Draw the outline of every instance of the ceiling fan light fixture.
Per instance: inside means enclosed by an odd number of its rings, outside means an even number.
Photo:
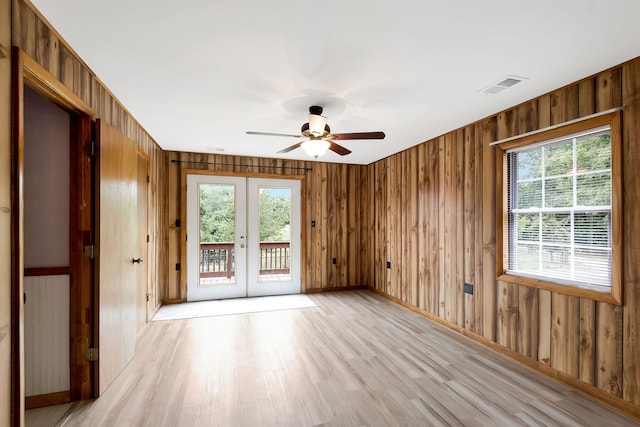
[[[323,136],[325,129],[327,118],[321,115],[311,114],[309,116],[309,132],[314,136]]]
[[[326,153],[330,145],[329,141],[318,139],[312,139],[302,143],[301,146],[306,153],[310,156],[316,158],[320,157]]]

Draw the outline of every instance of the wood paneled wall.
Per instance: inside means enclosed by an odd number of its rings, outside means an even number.
[[[164,154],[153,139],[131,115],[93,72],[28,1],[12,0],[12,44],[19,47],[29,56],[67,87],[93,110],[95,117],[99,118],[136,142],[138,150],[149,157],[151,165],[150,187],[151,191],[149,210],[150,238],[155,250],[151,251],[149,261],[152,283],[159,283],[163,278],[156,275],[166,266],[166,251],[161,243],[166,232],[159,224],[166,224],[166,209],[162,209],[159,200],[163,189],[160,184],[161,177],[166,176]],[[156,292],[158,296],[156,304],[161,304],[161,296]]]
[[[634,405],[636,413],[640,413],[640,311],[640,171],[640,58],[464,127],[377,162],[368,167],[375,248],[373,252],[374,289],[418,309],[468,335],[496,344],[547,373],[589,390],[605,400],[613,397]],[[496,253],[495,150],[488,143],[623,105],[624,243],[624,306],[618,306],[496,280]],[[463,293],[464,282],[474,284],[474,295]]]
[[[168,188],[166,204],[169,211],[167,226],[168,232],[168,263],[165,267],[167,278],[163,292],[165,301],[181,301],[187,296],[181,293],[181,272],[176,269],[176,264],[181,262],[180,228],[176,227],[176,219],[184,226],[187,222],[181,216],[181,171],[185,169],[234,173],[240,175],[267,174],[285,177],[304,175],[303,186],[303,221],[306,231],[304,243],[306,254],[302,279],[307,291],[313,291],[354,286],[366,286],[370,283],[368,225],[366,219],[368,215],[367,208],[370,204],[368,192],[362,190],[367,187],[367,166],[323,163],[312,161],[301,161],[206,154],[168,152],[166,160],[168,172],[162,185]],[[311,221],[316,221],[316,226],[312,228]],[[336,264],[331,263],[336,257]]]

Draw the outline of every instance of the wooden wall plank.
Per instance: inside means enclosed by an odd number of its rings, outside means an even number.
[[[464,282],[474,285],[475,289],[473,294],[463,293],[464,299],[464,322],[463,327],[469,331],[476,332],[476,315],[475,311],[476,307],[475,302],[477,293],[476,276],[476,219],[477,207],[475,202],[477,190],[476,170],[476,142],[474,138],[475,132],[475,126],[467,126],[464,130],[464,138],[463,142],[464,156],[464,171],[464,178],[463,225],[464,229],[463,244],[463,259],[464,267],[463,278]]]
[[[426,263],[425,267],[427,271],[426,283],[427,289],[426,296],[427,298],[426,307],[429,313],[437,315],[440,309],[440,284],[442,280],[440,269],[440,223],[441,219],[440,194],[440,176],[442,167],[439,160],[441,149],[439,140],[434,140],[427,144],[427,188],[426,201],[427,211],[424,220],[427,233],[427,248]]]
[[[539,310],[538,314],[539,320],[539,326],[538,330],[539,334],[538,347],[538,352],[537,357],[540,362],[546,365],[550,365],[551,361],[551,332],[552,330],[551,325],[552,321],[551,314],[552,303],[551,296],[551,292],[546,290],[539,290],[538,300],[539,298]]]
[[[347,227],[346,238],[347,250],[340,255],[348,253],[355,255],[362,253],[360,229],[358,225],[360,218],[365,219],[361,216],[360,205],[360,195],[365,192],[359,191],[360,185],[360,168],[353,167],[347,170],[348,175],[346,184],[347,206],[346,210],[347,220]],[[359,255],[351,260],[341,258],[341,262],[345,264],[347,281],[351,283],[356,283],[357,279],[358,266],[364,262],[365,256]]]
[[[320,187],[320,199],[321,197],[319,225],[321,231],[320,238],[321,243],[320,248],[320,253],[317,254],[318,256],[319,287],[321,288],[334,286],[335,285],[328,280],[331,278],[327,261],[328,255],[327,255],[330,236],[324,231],[329,229],[328,214],[331,201],[328,197],[329,196],[328,185],[327,165],[323,164],[319,164],[317,167],[320,171],[320,179],[319,183]]]
[[[57,37],[44,22],[38,21],[36,29],[36,55],[34,59],[56,78],[59,78],[59,62],[60,58],[59,41]]]
[[[348,216],[348,200],[347,185],[348,167],[344,164],[337,164],[335,167],[335,173],[337,177],[335,181],[337,187],[335,193],[337,206],[338,222],[338,232],[336,239],[335,252],[333,256],[337,259],[336,284],[339,287],[347,286],[348,281],[347,268],[348,253],[347,238]],[[356,263],[359,258],[355,252],[351,257]],[[357,207],[354,205],[354,209]]]
[[[436,296],[438,303],[437,309],[438,316],[442,319],[447,319],[446,304],[447,267],[451,263],[447,263],[446,252],[446,220],[447,214],[446,207],[447,175],[446,148],[447,148],[445,137],[439,137],[438,142],[438,179],[436,182],[438,185],[438,206],[437,210],[438,216],[438,224],[436,229],[438,234],[438,260],[437,265],[439,274],[437,282],[438,290]]]
[[[340,221],[339,203],[336,196],[336,191],[339,185],[336,181],[341,178],[339,173],[331,174],[327,166],[322,164],[324,180],[326,191],[324,198],[326,210],[322,214],[326,218],[323,222],[323,229],[334,230],[334,233],[322,233],[326,240],[324,259],[326,275],[326,279],[328,287],[336,287],[338,282],[337,273],[337,264],[332,264],[332,258],[337,254],[340,237],[342,231]]]
[[[539,296],[539,290],[535,288],[520,286],[518,289],[518,305],[517,326],[518,330],[517,335],[517,351],[521,354],[531,358],[537,357],[538,352],[539,304],[538,300]]]
[[[400,236],[401,248],[398,261],[399,263],[398,276],[400,283],[400,296],[403,301],[410,301],[411,297],[410,290],[409,279],[412,266],[408,245],[408,233],[409,209],[407,203],[409,178],[408,159],[408,149],[401,152],[399,157],[400,167],[400,214]]]
[[[622,100],[622,93],[621,68],[615,68],[599,74],[595,77],[595,111],[603,111],[623,105]]]
[[[454,261],[455,269],[454,282],[452,288],[456,302],[456,324],[461,327],[464,325],[464,294],[463,290],[464,280],[464,256],[459,255],[464,253],[464,175],[465,171],[464,154],[464,133],[463,129],[458,129],[455,134],[455,157],[454,161],[455,187],[455,213],[451,220],[455,222],[454,226],[455,234],[455,254]]]
[[[496,188],[495,175],[496,161],[495,148],[489,144],[497,139],[497,117],[482,121],[482,138],[481,142],[483,151],[482,176],[483,189],[482,210],[482,237],[483,289],[482,298],[484,310],[483,325],[483,336],[493,342],[496,338],[497,311],[496,313],[497,295],[496,266],[496,255],[495,251],[496,237]]]
[[[441,262],[444,272],[442,293],[440,296],[441,300],[444,305],[444,319],[452,323],[456,324],[457,304],[457,297],[455,291],[456,253],[455,249],[456,243],[456,235],[455,222],[457,195],[455,189],[455,157],[456,153],[455,148],[455,135],[449,133],[444,136],[444,172],[444,186],[441,195],[444,212],[441,225],[443,246],[443,257]]]
[[[622,368],[623,364],[622,355],[622,338],[623,328],[621,315],[622,311],[621,307],[603,303],[597,303],[597,349],[596,384],[598,388],[618,397],[622,397]]]
[[[640,176],[637,172],[640,161],[640,132],[638,128],[640,121],[640,59],[636,59],[622,66],[622,83],[623,103],[626,107],[623,118],[623,145],[624,149],[623,164],[623,191],[624,215],[623,219],[624,241],[623,267],[624,271],[624,294],[623,335],[624,339],[623,352],[623,398],[628,401],[640,406],[640,346],[640,262],[640,221]]]
[[[17,15],[17,19],[14,19],[12,23],[14,30],[12,43],[18,46],[29,56],[35,59],[37,55],[36,48],[36,29],[38,26],[38,21],[34,12],[30,7],[23,7],[21,3],[15,4],[14,2],[14,11]]]
[[[323,187],[322,174],[322,169],[318,167],[312,169],[312,186],[317,189],[313,198],[315,201],[312,219],[317,224],[313,229],[313,233],[312,238],[314,243],[310,258],[317,261],[311,264],[311,269],[313,272],[313,281],[307,284],[307,289],[314,288],[321,288],[327,286],[326,282],[323,282],[322,271],[323,268],[322,261],[323,252],[322,231],[326,228],[322,228],[323,204],[326,199],[323,198],[322,185]]]
[[[484,336],[485,316],[493,316],[485,311],[484,300],[485,296],[484,273],[483,246],[483,234],[484,214],[483,209],[485,189],[483,185],[483,158],[484,148],[482,142],[482,126],[480,122],[468,127],[469,131],[473,131],[473,135],[471,138],[472,148],[475,152],[474,176],[475,188],[473,192],[475,197],[473,210],[475,219],[475,234],[473,238],[475,246],[475,269],[474,294],[475,305],[474,309],[475,315],[475,333],[480,336]],[[493,309],[493,307],[489,307],[485,309]]]
[[[552,293],[552,314],[551,337],[551,366],[559,371],[574,377],[579,377],[579,339],[580,335],[579,326],[579,298],[577,297],[563,295],[556,293]]]
[[[596,339],[595,335],[596,319],[595,302],[585,299],[580,299],[580,329],[579,344],[579,378],[583,381],[592,385],[595,385],[595,359]]]
[[[427,149],[426,144],[420,144],[417,148],[418,167],[417,190],[416,202],[418,206],[417,231],[418,249],[417,258],[418,275],[417,279],[418,293],[418,302],[416,306],[423,310],[427,310],[427,302],[428,274],[427,264],[429,243],[428,242],[428,228],[427,224],[428,210],[427,200],[428,196],[427,185],[428,174],[427,173]]]
[[[414,147],[407,152],[408,160],[408,170],[407,199],[408,220],[407,231],[407,255],[411,262],[408,268],[409,273],[407,279],[409,286],[409,296],[408,301],[414,306],[418,307],[421,295],[419,284],[420,267],[419,234],[419,222],[421,206],[418,202],[418,181],[420,173],[419,166],[419,151],[418,147]]]

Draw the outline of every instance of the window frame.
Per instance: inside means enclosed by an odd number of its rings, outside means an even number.
[[[618,305],[622,305],[622,261],[623,257],[622,248],[622,153],[621,112],[617,111],[579,121],[546,129],[517,138],[510,139],[496,146],[496,264],[497,280],[551,291],[572,296],[576,296]],[[569,284],[558,279],[558,282],[521,275],[507,273],[509,263],[508,254],[509,243],[508,226],[508,176],[507,159],[509,150],[552,141],[596,128],[609,125],[611,138],[611,184],[612,188],[611,203],[611,252],[611,288],[607,291],[601,291],[577,284]]]

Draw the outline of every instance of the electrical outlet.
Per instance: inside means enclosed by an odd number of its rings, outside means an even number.
[[[464,283],[464,293],[472,295],[474,294],[474,284]]]
[[[316,222],[317,221],[313,220],[311,222],[311,227],[314,228],[316,227]]]
[[[392,262],[388,261],[386,263],[386,268],[389,269],[391,268],[391,263]]]
[[[335,265],[337,264],[337,259],[335,258],[332,259],[332,264]]]

